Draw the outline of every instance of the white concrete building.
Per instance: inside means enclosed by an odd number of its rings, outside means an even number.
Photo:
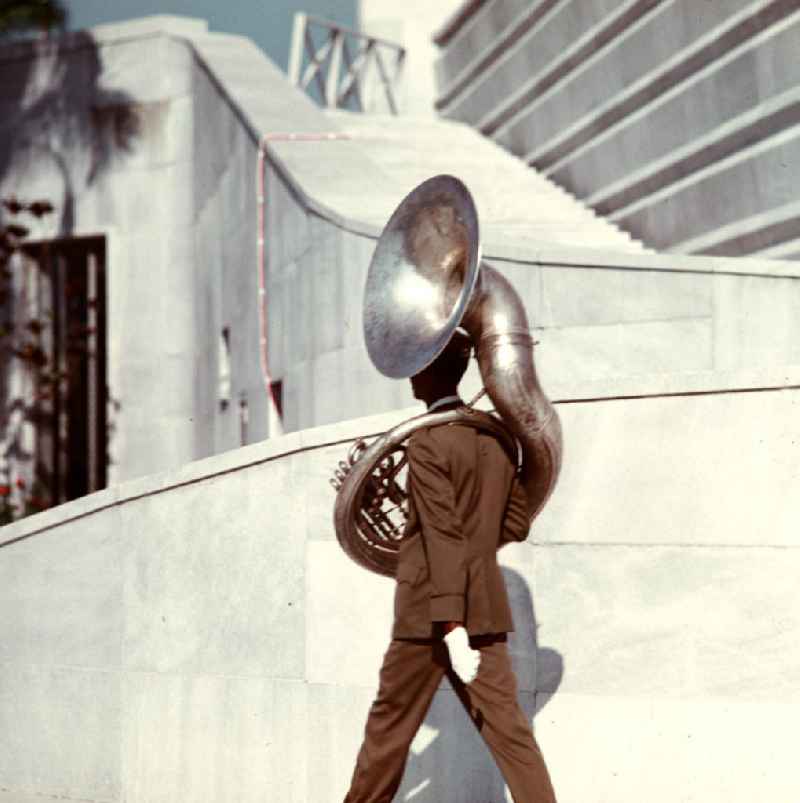
[[[361,289],[376,237],[399,199],[422,179],[444,171],[461,176],[473,190],[479,207],[484,256],[515,284],[535,330],[539,373],[565,424],[565,473],[528,541],[501,553],[518,626],[512,644],[521,691],[562,802],[795,801],[792,730],[800,702],[797,522],[800,467],[798,267],[778,260],[674,256],[652,253],[521,162],[462,124],[424,118],[395,119],[322,112],[245,38],[210,33],[199,20],[153,18],[64,37],[42,52],[28,43],[0,48],[0,194],[57,194],[58,207],[36,241],[102,240],[105,258],[108,390],[121,404],[112,439],[109,487],[2,528],[0,537],[0,802],[23,803],[46,796],[85,801],[336,801],[346,789],[389,630],[392,584],[350,564],[334,540],[329,474],[356,436],[379,432],[409,415],[410,389],[379,377],[367,359],[361,337]],[[503,800],[502,782],[451,691],[443,685],[414,746],[399,799],[423,802]],[[271,419],[264,375],[281,401],[280,420]]]

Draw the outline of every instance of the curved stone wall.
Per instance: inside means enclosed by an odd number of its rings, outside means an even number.
[[[117,486],[2,528],[0,546],[0,801],[11,803],[49,797],[65,800],[141,803],[341,800],[347,786],[390,629],[393,583],[363,571],[344,556],[332,533],[329,475],[355,437],[383,431],[415,409],[296,433]],[[796,779],[794,727],[800,711],[800,606],[795,588],[800,562],[796,540],[800,385],[798,369],[664,377],[658,389],[647,381],[553,389],[573,401],[557,404],[565,432],[565,462],[558,488],[525,544],[506,546],[500,555],[517,627],[510,644],[522,703],[533,722],[561,802],[639,803],[646,787],[648,800],[791,801]],[[399,799],[430,803],[502,801],[502,781],[452,691],[444,683],[413,746]]]
[[[446,117],[469,122],[650,246],[685,253],[790,256],[800,253],[794,196],[800,116],[796,51],[800,48],[800,12],[794,2],[739,0],[700,4],[685,0],[600,1],[554,0],[532,3],[495,0],[478,5],[465,3],[462,14],[440,32],[439,109]]]

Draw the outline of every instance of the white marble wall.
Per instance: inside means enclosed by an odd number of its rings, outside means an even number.
[[[392,582],[357,568],[341,551],[332,531],[329,473],[355,435],[384,430],[408,411],[307,430],[200,461],[176,471],[135,480],[3,528],[0,553],[0,801],[23,803],[36,794],[91,801],[336,801],[346,789],[391,624]],[[799,373],[788,369],[771,375],[672,376],[656,397],[623,400],[637,389],[623,382],[599,400],[558,405],[565,432],[564,470],[555,494],[524,544],[508,546],[500,553],[517,627],[511,643],[523,707],[529,712],[563,803],[663,801],[793,801],[797,791],[792,730],[800,708],[800,611],[795,584],[800,565],[795,535],[800,514],[795,488],[800,477]],[[503,801],[502,780],[445,682],[414,744],[399,799],[430,803]]]

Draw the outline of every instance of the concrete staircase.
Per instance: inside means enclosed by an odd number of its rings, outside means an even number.
[[[451,173],[465,182],[476,197],[485,243],[513,243],[522,250],[564,246],[642,254],[644,246],[508,151],[464,123],[424,117],[376,115],[319,109],[306,94],[289,84],[284,74],[249,40],[227,34],[200,34],[189,37],[197,56],[203,62],[256,138],[267,137],[269,154],[316,213],[351,228],[380,230],[401,198],[421,181],[436,174]],[[351,139],[313,142],[281,141],[281,137],[320,135],[342,132]]]
[[[451,173],[466,183],[475,197],[482,223],[502,227],[503,233],[523,242],[560,244],[632,252],[644,252],[646,247],[616,226],[598,215],[559,186],[469,126],[449,121],[418,117],[373,115],[329,110],[324,113],[338,129],[351,135],[364,155],[401,183],[411,187],[437,173]]]

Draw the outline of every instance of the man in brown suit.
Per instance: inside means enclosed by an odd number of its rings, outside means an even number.
[[[379,691],[371,708],[346,803],[390,803],[401,781],[409,748],[445,673],[492,753],[516,803],[556,803],[548,773],[527,719],[518,704],[516,683],[506,645],[506,634],[514,628],[505,586],[495,555],[500,545],[526,539],[529,528],[525,498],[516,476],[514,459],[494,437],[467,426],[451,424],[418,429],[408,443],[410,503],[409,517],[399,555],[392,639],[381,668]],[[461,404],[456,389],[469,360],[469,339],[457,332],[442,354],[429,367],[411,379],[415,397],[427,403],[429,412],[449,410]]]

